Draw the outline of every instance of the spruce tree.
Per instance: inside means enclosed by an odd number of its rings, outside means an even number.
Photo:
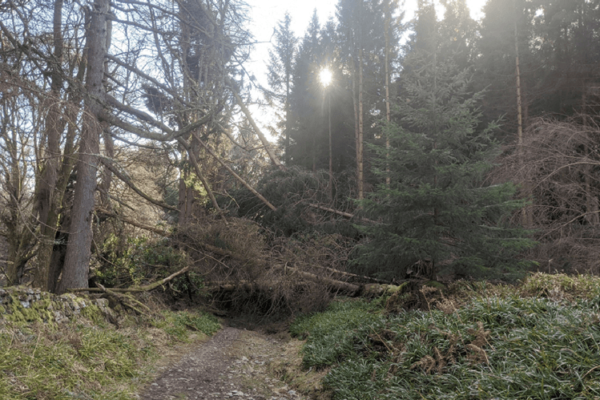
[[[292,87],[292,75],[294,64],[294,58],[296,54],[298,41],[291,30],[291,17],[287,11],[282,22],[280,22],[275,30],[275,43],[273,49],[269,51],[268,77],[268,81],[271,91],[266,93],[268,99],[275,105],[278,112],[279,126],[283,131],[286,164],[289,165],[290,161],[289,149],[290,145],[290,107],[289,100]],[[283,110],[284,116],[280,115]]]
[[[404,278],[412,273],[434,278],[438,272],[451,272],[466,276],[489,275],[492,271],[502,273],[513,271],[522,264],[514,260],[515,255],[532,244],[522,229],[510,226],[508,215],[522,206],[522,201],[513,200],[514,189],[510,184],[490,185],[483,184],[486,173],[493,167],[492,161],[498,152],[498,147],[491,137],[496,125],[491,124],[484,129],[478,128],[480,117],[478,106],[482,93],[469,94],[470,74],[468,70],[460,71],[452,59],[438,59],[438,52],[415,51],[407,56],[405,62],[411,66],[403,75],[401,82],[403,96],[396,105],[393,121],[387,124],[384,133],[390,136],[391,150],[387,159],[385,146],[374,147],[378,155],[378,175],[385,176],[388,164],[392,181],[389,187],[383,183],[361,203],[369,219],[381,222],[363,228],[366,235],[356,264],[363,272],[388,277]]]

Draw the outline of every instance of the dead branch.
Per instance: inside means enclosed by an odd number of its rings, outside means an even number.
[[[308,204],[310,207],[318,209],[339,215],[347,218],[352,219],[355,217],[353,214],[336,210],[332,208],[326,207],[316,204],[310,203],[312,204]]]
[[[126,223],[135,227],[152,232],[161,236],[166,237],[170,237],[171,233],[167,231],[147,225],[141,223],[130,219],[124,216],[101,208],[97,208],[96,211],[101,213],[110,217],[117,218]]]
[[[288,270],[305,278],[316,282],[323,283],[329,286],[336,291],[346,293],[352,295],[358,294],[361,290],[361,286],[349,283],[342,281],[335,280],[330,278],[323,277],[291,267],[287,267],[287,271]]]
[[[332,208],[326,207],[316,204],[310,203],[312,204],[308,204],[310,207],[318,209],[339,215],[350,219],[357,218],[361,221],[367,222],[375,224],[381,224],[381,222],[374,221],[366,218],[361,217],[357,217],[353,214],[336,210]]]
[[[178,209],[158,200],[153,199],[138,188],[129,177],[120,171],[116,168],[112,159],[105,157],[101,157],[101,161],[104,166],[140,196],[149,202],[157,206],[173,211],[179,211]]]
[[[266,205],[272,210],[275,211],[278,209],[272,204],[242,178],[232,169],[205,144],[195,132],[192,132],[192,134],[206,150],[213,157],[223,166],[241,183]]]
[[[198,164],[196,157],[194,153],[183,138],[178,138],[178,141],[187,152],[189,156],[197,176],[200,180],[206,191],[213,205],[227,225],[227,221],[225,215],[222,210],[219,206],[217,201],[212,190],[201,171]]]
[[[130,295],[126,295],[114,292],[114,290],[105,288],[102,284],[97,283],[97,290],[87,288],[87,291],[97,291],[105,293],[110,296],[114,298],[122,304],[135,312],[140,315],[144,315],[150,318],[153,313],[151,309]],[[147,311],[147,313],[139,310],[136,305]]]
[[[244,103],[242,99],[238,93],[232,81],[227,76],[225,79],[236,99],[236,101],[242,110],[256,133],[261,141],[267,153],[273,164],[277,166],[280,170],[285,170],[285,167],[281,163],[277,157],[270,148],[270,144],[266,139],[266,138],[255,122],[250,112]]]
[[[105,289],[102,285],[98,284],[98,288],[83,288],[69,289],[70,292],[79,292],[83,291],[96,292],[107,292],[109,290],[113,292],[126,293],[137,293],[151,291],[161,286],[170,281],[176,277],[185,273],[191,268],[188,266],[176,272],[165,278],[150,284],[139,287],[121,288]]]
[[[334,274],[337,274],[351,278],[353,278],[366,281],[374,282],[383,284],[387,284],[388,282],[384,280],[379,279],[361,275],[359,275],[343,271],[337,270],[333,268],[320,266],[314,266],[317,268],[323,269],[328,271]]]

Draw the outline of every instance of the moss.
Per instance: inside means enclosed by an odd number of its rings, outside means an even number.
[[[100,324],[104,322],[104,317],[103,313],[99,307],[95,304],[90,301],[86,305],[86,306],[82,308],[80,312],[82,316],[95,323],[96,324]]]
[[[443,283],[436,281],[429,281],[423,284],[426,286],[432,287],[438,289],[443,292],[444,291],[447,289],[446,285],[443,284]]]
[[[152,321],[133,321],[117,329],[112,325],[103,323],[101,307],[87,299],[58,298],[51,296],[40,298],[38,306],[26,308],[19,302],[18,293],[14,293],[9,305],[11,313],[6,315],[15,321],[4,319],[0,325],[0,399],[24,400],[34,398],[63,399],[69,398],[118,399],[135,399],[138,387],[154,377],[147,374],[148,369],[159,356],[158,348],[187,341],[191,333],[196,334],[200,331],[211,334],[220,327],[215,318],[201,313],[165,311],[165,317]],[[47,323],[35,323],[44,315],[43,310],[58,311],[69,308],[74,304],[80,307],[79,314],[83,317],[65,324]],[[152,325],[159,326],[160,332],[154,327],[149,327],[148,322]],[[156,339],[164,336],[164,341]]]
[[[525,295],[555,298],[563,298],[572,300],[579,299],[590,299],[600,295],[600,277],[587,275],[581,275],[571,276],[564,274],[557,274],[553,275],[541,273],[536,273],[526,279],[521,287],[521,293]]]
[[[8,313],[6,313],[5,318],[9,321],[22,324],[35,322],[52,323],[54,322],[54,315],[52,310],[56,307],[49,294],[42,295],[40,299],[22,300],[28,303],[28,307],[23,305],[18,295],[14,293],[10,293],[10,302],[8,305]]]

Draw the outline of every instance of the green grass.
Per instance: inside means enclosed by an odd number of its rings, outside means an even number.
[[[84,319],[64,325],[39,323],[31,324],[19,324],[0,320],[0,399],[23,400],[30,399],[133,399],[137,388],[148,379],[146,367],[159,357],[159,347],[187,341],[191,332],[198,331],[210,335],[220,328],[214,317],[194,312],[169,312],[163,312],[163,318],[150,321],[150,325],[133,323],[119,329],[109,324],[96,324]]]
[[[502,296],[487,297],[479,295],[466,305],[452,312],[436,310],[430,312],[412,311],[388,316],[377,306],[362,300],[335,304],[324,313],[302,318],[292,326],[292,334],[308,336],[303,356],[305,366],[319,368],[332,367],[323,384],[334,393],[334,399],[433,399],[600,399],[600,298],[597,293],[599,279],[578,277],[574,287],[563,275],[553,278],[535,276],[520,287],[513,288],[510,296],[504,288]],[[571,295],[568,299],[557,300],[536,296],[521,297],[542,286],[549,294],[565,291]]]

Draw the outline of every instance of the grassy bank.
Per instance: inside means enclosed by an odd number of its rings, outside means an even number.
[[[217,331],[220,326],[214,317],[199,313],[186,311],[177,312],[163,311],[161,315],[149,320],[123,320],[118,329],[113,325],[94,318],[90,319],[82,317],[73,322],[62,324],[37,322],[33,323],[15,323],[0,318],[0,399],[133,399],[138,388],[152,378],[152,362],[159,358],[162,349],[192,340],[199,340]]]
[[[291,327],[292,334],[308,338],[303,350],[303,363],[306,368],[332,368],[324,379],[324,387],[332,391],[334,399],[573,399],[600,399],[600,279],[592,277],[573,277],[537,274],[531,277],[519,287],[461,284],[449,289],[439,308],[428,311],[387,312],[385,298],[370,302],[348,300],[335,303],[324,313],[300,318]],[[427,297],[436,296],[434,288],[422,292]]]

